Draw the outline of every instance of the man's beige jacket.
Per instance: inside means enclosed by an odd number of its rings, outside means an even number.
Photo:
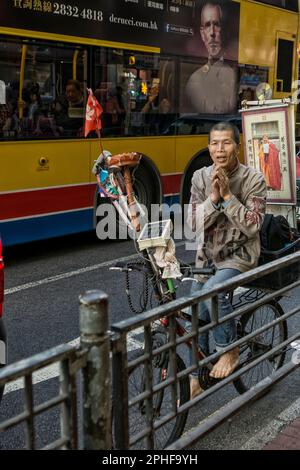
[[[213,204],[210,197],[211,189],[211,181],[214,165],[202,168],[194,173],[192,180],[191,195],[188,211],[188,224],[196,234],[199,244],[196,259],[196,267],[205,267],[213,263],[218,269],[227,268],[233,268],[245,272],[257,265],[260,252],[260,240],[259,233],[263,220],[266,207],[266,185],[263,175],[254,169],[239,163],[229,176],[230,190],[233,195],[229,201]]]

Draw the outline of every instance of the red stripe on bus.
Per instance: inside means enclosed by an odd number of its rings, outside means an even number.
[[[87,185],[72,186],[60,188],[53,188],[4,194],[0,194],[0,220],[34,216],[35,215],[79,209],[94,205],[94,194],[96,189],[96,185]],[[178,194],[180,191],[180,186],[182,174],[174,175],[162,175],[163,194]]]
[[[26,217],[35,215],[79,209],[93,205],[94,201],[94,194],[96,189],[96,185],[90,185],[73,186],[60,188],[54,188],[42,190],[28,191],[4,194],[0,194],[0,220]]]
[[[163,175],[161,176],[163,189],[163,193],[164,195],[171,194],[176,194],[180,193],[180,189],[182,174],[176,174],[174,175]]]

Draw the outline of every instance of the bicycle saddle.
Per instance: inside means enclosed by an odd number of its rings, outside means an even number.
[[[135,152],[128,152],[130,153],[125,153],[114,155],[107,157],[106,162],[106,163],[109,168],[114,167],[120,168],[125,166],[132,167],[136,166],[140,163],[141,155]]]

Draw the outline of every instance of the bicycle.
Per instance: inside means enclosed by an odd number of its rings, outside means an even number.
[[[129,305],[134,314],[139,314],[146,310],[149,302],[149,284],[155,296],[158,306],[176,299],[176,286],[173,279],[164,279],[154,257],[154,248],[149,247],[141,250],[139,254],[141,261],[129,263],[119,263],[109,269],[118,270],[126,274],[126,291]],[[256,336],[240,347],[240,368],[261,356],[276,345],[287,339],[287,324],[284,320],[275,325],[272,329]],[[153,374],[153,386],[167,379],[169,371],[169,354],[168,349],[156,355],[155,350],[168,343],[170,338],[169,318],[162,318],[152,331],[152,344],[154,353],[152,362]],[[272,320],[280,318],[284,313],[277,298],[260,306],[241,316],[237,321],[237,330],[239,339],[245,336]],[[116,184],[118,193],[124,195],[125,186],[129,202],[129,208],[127,215],[129,224],[133,218],[135,229],[139,228],[137,204],[133,191],[133,183],[128,166],[128,154],[124,154],[124,159],[120,155],[111,159],[114,164],[114,173],[119,172]],[[285,358],[285,349],[280,351],[258,365],[243,376],[233,381],[233,385],[240,395],[268,375],[282,366]],[[156,433],[156,448],[163,449],[181,436],[187,420],[188,411],[183,411],[164,427],[158,429]],[[138,366],[134,366],[128,371],[129,379],[129,399],[137,394],[141,394],[145,389],[144,362]],[[153,396],[153,411],[155,419],[159,419],[168,414],[172,402],[169,389],[161,389]],[[130,293],[130,275],[133,271],[143,274],[143,287],[139,307],[135,308],[133,299]],[[260,289],[250,288],[242,292],[233,304],[234,308],[251,303],[263,297],[266,293]],[[131,413],[130,426],[137,428],[137,432],[143,428],[146,404],[142,400]],[[201,388],[205,390],[215,384],[218,380],[210,377],[209,373],[214,364],[210,362],[200,368],[198,377]],[[190,389],[188,376],[183,376],[177,383],[177,395],[180,406],[190,400]],[[182,337],[188,333],[181,321],[191,321],[191,317],[184,312],[178,312],[174,325],[176,336]],[[190,276],[197,274],[213,275],[212,269],[192,269],[190,265],[182,263],[180,267],[184,272]],[[186,369],[184,361],[176,351],[176,366],[178,375]],[[143,350],[133,352],[130,362],[133,362],[144,354]],[[198,361],[205,359],[205,355],[197,345],[197,357]],[[192,339],[183,342],[188,348],[192,348]],[[126,184],[120,185],[120,178],[125,174]],[[183,281],[191,280],[195,282],[194,277],[184,277]],[[120,162],[116,171],[115,161]],[[233,291],[230,298],[234,301]],[[133,161],[138,161],[137,155]],[[200,319],[198,327],[202,326]],[[256,369],[258,374],[253,376]]]
[[[288,336],[287,331],[287,322],[283,320],[275,326],[250,340],[240,348],[240,368],[254,361],[278,344],[286,340]],[[249,334],[268,323],[281,317],[284,312],[278,300],[274,300],[254,309],[240,317],[237,322],[237,330],[239,339]],[[286,351],[281,350],[269,359],[264,361],[241,377],[232,382],[238,393],[244,393],[261,380],[283,365]],[[158,303],[162,304],[175,299],[175,287],[172,280],[164,280],[151,261],[151,254],[148,253],[144,255],[146,261],[145,268],[150,260],[148,275],[152,285],[156,291]],[[163,428],[159,429],[156,434],[156,440],[157,448],[163,449],[179,438],[183,432],[188,415],[188,410],[180,414],[171,422]],[[154,356],[152,365],[153,369],[153,386],[167,379],[169,362],[168,351]],[[143,392],[145,388],[144,365],[129,369],[129,387],[130,399],[135,395]],[[155,325],[152,334],[152,346],[154,351],[170,341],[169,318],[162,318],[159,326]],[[162,390],[154,396],[153,406],[154,410],[154,416],[160,419],[169,413],[171,408],[171,392]],[[233,304],[234,308],[251,303],[263,297],[266,293],[250,287],[240,294]],[[215,363],[211,362],[199,368],[198,378],[201,388],[205,390],[217,383],[219,380],[209,377],[209,373]],[[177,394],[180,405],[190,400],[189,378],[186,376],[178,382]],[[134,434],[142,427],[145,411],[142,404],[132,415],[130,423]],[[190,315],[180,311],[175,321],[176,337],[184,337],[188,332],[179,320],[191,321]],[[126,265],[113,267],[127,274],[135,270],[142,272],[141,264],[130,263]],[[176,356],[177,374],[187,369],[183,359],[177,352]],[[143,355],[145,351],[136,351],[130,355],[130,361],[134,361]],[[194,269],[192,274],[214,274],[206,269]],[[197,350],[198,362],[206,357],[198,345]],[[184,343],[190,350],[192,347],[192,340],[188,340]],[[200,319],[197,327],[203,326]]]

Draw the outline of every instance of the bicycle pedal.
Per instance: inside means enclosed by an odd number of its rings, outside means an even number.
[[[222,379],[217,379],[208,375],[210,374],[210,370],[206,367],[201,367],[199,370],[198,378],[199,382],[200,385],[203,390],[206,390],[214,385],[220,381]]]

